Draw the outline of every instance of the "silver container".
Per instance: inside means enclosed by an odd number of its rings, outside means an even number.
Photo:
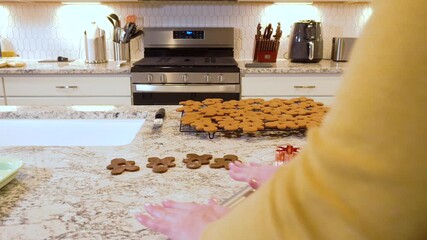
[[[88,63],[93,64],[100,63],[104,63],[108,62],[107,57],[106,48],[106,44],[105,35],[103,35],[99,37],[93,38],[89,38],[85,33],[85,46],[86,58],[85,62]]]
[[[332,40],[332,51],[331,58],[333,61],[344,62],[348,61],[350,59],[350,55],[353,47],[357,39],[358,38],[350,38],[334,37]]]
[[[130,47],[130,43],[123,43],[113,42],[114,60],[117,61],[125,61],[130,62],[131,58]]]

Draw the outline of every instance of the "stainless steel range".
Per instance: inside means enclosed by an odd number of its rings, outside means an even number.
[[[206,98],[221,98],[228,100],[240,98],[240,70],[234,58],[234,28],[196,28],[191,27],[187,28],[144,28],[144,58],[134,64],[131,69],[133,100],[134,105],[148,105],[159,104],[174,105],[182,101],[190,99],[195,100],[202,100]]]

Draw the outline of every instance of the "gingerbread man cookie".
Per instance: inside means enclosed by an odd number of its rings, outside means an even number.
[[[187,154],[187,158],[182,161],[185,163],[186,163],[187,168],[194,169],[200,168],[202,165],[206,165],[209,164],[211,159],[212,159],[212,155],[208,154],[199,155],[195,154]]]
[[[167,171],[170,167],[174,167],[176,166],[174,162],[176,158],[172,157],[168,157],[161,159],[157,157],[149,157],[148,160],[149,163],[146,165],[148,168],[152,168],[152,171],[156,173],[163,173]]]
[[[211,163],[210,166],[212,168],[223,168],[223,167],[228,170],[229,170],[229,163],[232,162],[238,161],[240,162],[242,161],[238,160],[238,156],[230,154],[229,154],[227,155],[226,155],[222,158],[216,158],[214,159],[214,163]]]
[[[107,169],[111,170],[111,174],[114,175],[118,175],[126,171],[134,172],[139,170],[140,169],[138,165],[137,167],[135,164],[135,161],[126,161],[126,159],[122,158],[116,158],[111,160],[111,164],[107,166]]]

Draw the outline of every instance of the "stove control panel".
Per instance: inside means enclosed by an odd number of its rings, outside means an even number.
[[[204,31],[199,31],[185,30],[181,30],[179,31],[173,31],[173,39],[204,39]]]
[[[240,76],[239,72],[229,72],[219,73],[214,72],[202,73],[194,73],[188,72],[184,73],[178,72],[167,72],[163,73],[149,72],[133,72],[132,75],[132,83],[159,84],[236,84],[240,83]]]

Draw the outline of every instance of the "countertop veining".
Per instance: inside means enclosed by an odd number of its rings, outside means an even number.
[[[122,146],[76,147],[0,147],[0,157],[23,160],[24,164],[13,181],[0,190],[0,239],[167,239],[147,229],[134,220],[133,211],[143,210],[143,204],[147,202],[158,203],[165,199],[197,202],[202,203],[215,196],[222,200],[227,198],[246,184],[231,180],[226,169],[211,169],[207,165],[195,170],[187,169],[182,162],[187,153],[211,154],[215,157],[221,157],[226,154],[237,154],[243,162],[273,163],[277,145],[291,144],[301,148],[305,143],[305,139],[298,137],[282,137],[273,135],[232,137],[217,134],[214,139],[209,139],[206,134],[187,133],[179,131],[179,113],[175,112],[176,106],[166,106],[166,120],[160,129],[152,130],[155,111],[161,106],[140,106],[92,108],[52,107],[21,107],[5,106],[0,108],[0,118],[122,118],[146,117],[144,112],[148,112],[147,120],[131,144]],[[137,172],[127,172],[121,175],[113,176],[106,168],[111,159],[119,157],[134,160],[141,170]],[[163,174],[156,174],[146,167],[148,157],[161,157],[172,156],[176,158],[176,167]]]

